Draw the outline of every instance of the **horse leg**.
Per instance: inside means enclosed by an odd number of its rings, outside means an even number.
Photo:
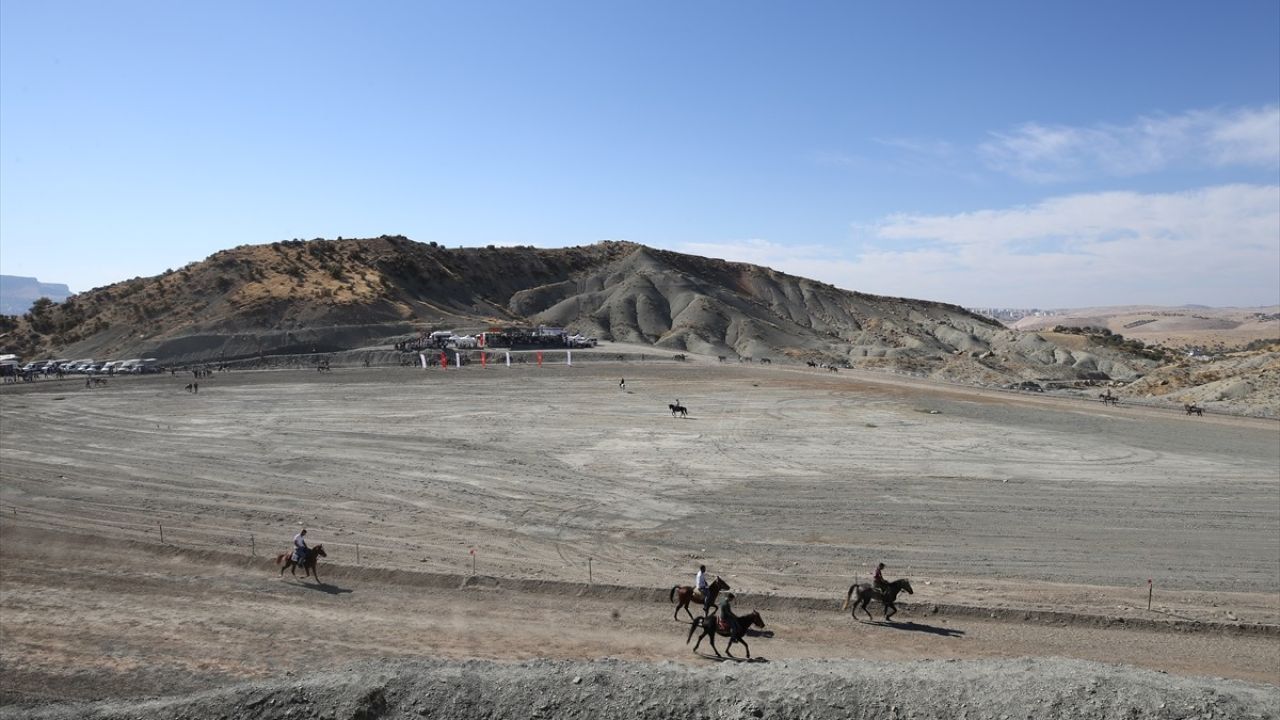
[[[744,638],[740,636],[740,637],[736,638],[737,642],[742,644],[746,650],[746,655],[747,659],[751,658],[749,647]]]
[[[892,615],[896,613],[897,609],[895,604],[891,602],[885,602],[885,621],[888,622],[892,616]]]
[[[874,617],[872,615],[869,611],[868,607],[870,600],[869,596],[860,601],[860,607],[868,617],[869,621],[874,621]],[[854,613],[856,618],[856,613],[857,607],[855,607]]]

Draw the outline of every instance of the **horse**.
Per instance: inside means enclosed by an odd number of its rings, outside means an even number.
[[[672,618],[678,619],[678,611],[683,608],[692,620],[693,616],[689,609],[689,605],[692,600],[702,601],[703,597],[697,593],[692,586],[673,586],[669,593],[669,600],[678,603]],[[705,604],[705,607],[711,607],[720,591],[731,589],[728,583],[718,576],[708,586],[708,593],[710,597],[710,602]]]
[[[856,589],[858,595],[853,602],[854,608],[851,614],[856,618],[856,612],[859,607],[867,614],[869,619],[874,619],[867,608],[868,603],[872,600],[878,600],[884,605],[886,622],[897,612],[895,603],[899,593],[904,590],[909,594],[914,594],[908,579],[904,578],[888,583],[888,590],[882,591],[868,583],[854,583],[849,589],[841,609],[843,611],[849,607],[851,599]]]
[[[1105,405],[1118,405],[1119,401],[1118,397],[1111,394],[1109,390],[1105,393],[1099,394],[1098,397]]]
[[[1185,414],[1190,415],[1194,414],[1198,416],[1203,416],[1204,409],[1194,404],[1188,404],[1184,406]]]
[[[818,363],[812,360],[808,360],[807,362],[806,360],[806,365],[811,368],[816,368],[818,367]]]
[[[739,632],[731,632],[726,623],[721,625],[721,619],[713,615],[709,615],[694,619],[691,623],[689,634],[686,640],[687,645],[695,631],[701,629],[702,633],[692,649],[696,653],[703,639],[710,637],[710,644],[717,657],[722,657],[715,644],[715,638],[717,634],[728,637],[729,643],[725,652],[730,658],[734,657],[729,650],[734,642],[742,644],[746,650],[747,659],[751,658],[749,646],[743,637],[747,629],[752,626],[764,629],[765,624],[758,611],[753,611],[749,614],[737,616]]]
[[[668,406],[671,411],[673,418],[678,414],[682,417],[687,417],[687,412],[688,412],[686,407],[678,404],[669,404]]]
[[[306,560],[300,565],[295,562],[293,550],[281,553],[277,556],[276,565],[282,565],[280,572],[281,577],[285,569],[289,569],[292,575],[296,577],[295,567],[303,567],[307,577],[315,576],[316,583],[320,583],[316,569],[317,557],[327,557],[323,544],[319,544],[309,549]]]
[[[760,360],[760,364],[771,364],[771,359],[769,358],[761,358]]]

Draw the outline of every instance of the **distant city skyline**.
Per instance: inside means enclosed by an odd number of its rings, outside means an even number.
[[[0,3],[0,273],[68,284],[74,292],[185,266],[226,248],[298,238],[398,235],[452,247],[494,245],[574,246],[610,239],[765,266],[855,291],[980,307],[1065,308],[1124,305],[1259,307],[1280,304],[1280,3],[1246,0],[1215,5],[1180,2],[1033,4],[1010,2],[885,4],[820,2],[791,7],[755,2],[621,5],[577,2],[467,4],[392,2],[361,6],[333,2],[187,3]]]

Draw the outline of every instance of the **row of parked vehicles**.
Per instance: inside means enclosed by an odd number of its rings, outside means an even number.
[[[133,359],[100,362],[92,359],[71,360],[65,359],[54,359],[30,362],[22,366],[18,371],[24,374],[35,373],[48,375],[59,374],[141,374],[162,372],[156,358],[135,358]]]

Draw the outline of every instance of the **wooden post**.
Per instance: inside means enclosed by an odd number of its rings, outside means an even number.
[[[592,565],[592,558],[590,557],[588,558],[589,580],[589,584],[593,584]]]
[[[255,539],[253,534],[251,534],[251,555],[256,556],[256,544]]]
[[[360,565],[360,555],[359,544],[357,542],[356,546],[357,562],[358,565]]]
[[[163,525],[160,523],[158,523],[161,543],[163,544],[164,542],[163,529]]]
[[[1152,586],[1152,579],[1148,579],[1148,610],[1150,611],[1152,608],[1152,593],[1153,595]]]

